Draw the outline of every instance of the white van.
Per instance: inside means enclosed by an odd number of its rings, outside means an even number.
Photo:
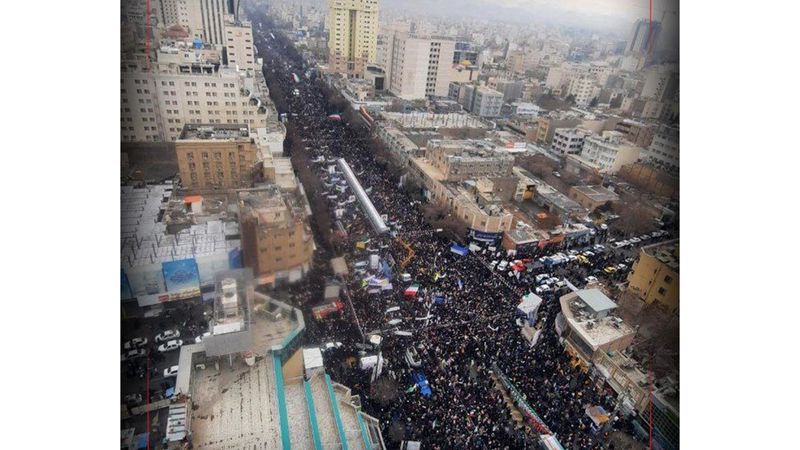
[[[508,266],[509,262],[505,260],[501,260],[497,267],[498,271],[504,271]]]

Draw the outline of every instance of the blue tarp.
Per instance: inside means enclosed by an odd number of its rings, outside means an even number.
[[[147,448],[147,445],[149,433],[146,432],[141,434],[137,437],[137,442],[136,446],[137,450],[139,449],[143,449]]]
[[[419,387],[421,395],[426,398],[432,396],[432,391],[429,386],[428,382],[425,376],[421,371],[416,371],[413,375],[414,380]]]
[[[446,298],[440,295],[433,295],[432,300],[433,300],[433,304],[438,305],[444,304]]]
[[[469,252],[469,250],[456,244],[453,244],[450,249],[452,252],[458,254],[462,256],[466,256]]]
[[[171,398],[174,395],[175,389],[174,387],[171,387],[166,390],[165,394],[167,398]]]

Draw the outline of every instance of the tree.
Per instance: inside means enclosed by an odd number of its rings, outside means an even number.
[[[570,104],[574,104],[575,102],[575,96],[574,94],[570,94],[565,98],[565,102]]]
[[[598,104],[598,98],[594,96],[590,102],[589,106],[592,107],[596,107]]]

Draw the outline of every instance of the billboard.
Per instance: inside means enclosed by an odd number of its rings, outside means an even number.
[[[468,236],[473,239],[478,241],[489,242],[494,242],[502,237],[502,231],[497,233],[485,232],[469,228],[468,231]]]
[[[171,300],[178,300],[198,296],[201,294],[198,267],[196,261],[192,258],[182,260],[163,262],[162,267],[166,288],[169,294]]]

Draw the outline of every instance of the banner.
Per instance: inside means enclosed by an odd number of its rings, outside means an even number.
[[[177,300],[200,296],[201,292],[200,287],[198,266],[194,258],[175,261],[163,262],[162,267],[166,288],[169,294],[171,300]]]
[[[468,236],[473,239],[479,241],[490,242],[494,242],[502,237],[502,232],[493,233],[480,231],[469,228],[468,232]]]

